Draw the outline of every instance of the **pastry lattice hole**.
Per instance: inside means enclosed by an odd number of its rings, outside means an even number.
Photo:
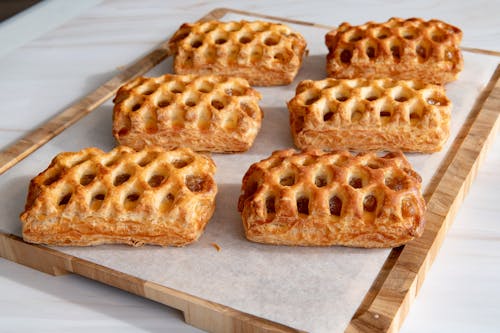
[[[280,185],[285,186],[291,186],[295,184],[295,175],[293,174],[287,174],[283,176],[281,176],[279,181]]]
[[[330,214],[336,216],[340,216],[342,211],[342,205],[343,205],[342,201],[338,196],[334,195],[329,200],[329,208]]]
[[[386,180],[384,181],[386,186],[395,191],[399,191],[403,189],[404,189],[404,180],[402,177],[394,176],[390,176],[384,179]]]
[[[381,92],[376,89],[375,89],[372,87],[364,87],[362,88],[361,89],[361,97],[369,101],[373,101],[376,100],[381,97]]]
[[[218,110],[220,110],[224,108],[225,106],[224,102],[218,99],[214,99],[211,101],[211,105]]]
[[[400,88],[402,89],[395,89],[394,92],[393,97],[395,101],[402,103],[407,101],[412,97],[412,93],[409,89],[405,88]]]
[[[141,107],[142,105],[139,103],[137,103],[133,105],[131,109],[132,112],[138,111]]]
[[[183,158],[181,158],[183,157],[172,160],[171,164],[176,168],[179,169],[183,168],[193,162],[193,158],[188,156],[187,156]]]
[[[175,199],[175,196],[171,193],[169,193],[166,195],[165,196],[160,204],[160,210],[163,212],[169,211],[172,207]]]
[[[68,204],[72,196],[72,194],[71,192],[66,194],[61,197],[58,203],[59,206],[64,206]]]
[[[205,179],[205,177],[194,175],[188,175],[185,180],[185,183],[187,187],[191,192],[195,192],[195,193],[199,192],[203,192],[207,190],[209,185],[207,179]]]
[[[89,207],[90,205],[90,209],[95,210],[99,209],[102,205],[105,198],[105,194],[103,193],[96,193],[98,194],[94,194],[92,198]]]
[[[151,176],[147,182],[148,182],[149,186],[153,187],[154,188],[159,186],[163,183],[166,178],[164,175],[160,174],[155,174]]]
[[[430,56],[430,54],[431,50],[429,46],[425,45],[425,43],[419,43],[421,44],[417,45],[415,51],[417,55],[420,62],[423,62],[427,60]]]
[[[328,183],[328,179],[327,175],[323,174],[320,174],[316,175],[314,182],[317,187],[320,188],[326,186]]]
[[[129,180],[131,176],[129,173],[123,173],[116,176],[113,181],[113,185],[115,186],[119,186]]]
[[[270,196],[268,197],[267,197],[265,202],[266,204],[266,210],[267,214],[273,214],[276,212],[275,207],[275,198],[274,196]]]
[[[367,56],[369,57],[367,58],[374,59],[376,56],[376,48],[372,46],[368,46],[365,51]]]
[[[397,61],[399,61],[401,57],[401,50],[400,46],[396,45],[394,45],[390,47],[390,50],[393,57]]]
[[[337,90],[334,95],[335,99],[339,102],[344,102],[348,100],[350,96],[350,93],[345,89],[340,89],[342,90]]]
[[[350,42],[355,42],[360,40],[364,38],[363,33],[361,30],[353,30],[352,32],[348,33],[347,40]]]
[[[438,29],[434,30],[436,31],[431,32],[431,38],[434,42],[439,43],[441,43],[445,41],[447,36],[446,35],[442,30]]]
[[[154,93],[157,90],[158,86],[159,85],[152,84],[148,84],[139,87],[138,92],[139,93],[143,95],[150,95]]]
[[[352,51],[348,49],[344,49],[340,54],[340,59],[342,63],[346,64],[350,64],[353,55]]]
[[[171,101],[167,99],[161,99],[157,101],[157,106],[161,108],[163,108],[169,106],[171,103]]]
[[[61,174],[59,170],[53,171],[55,169],[52,169],[46,179],[44,180],[43,185],[48,186],[54,183],[60,179],[61,178]]]
[[[375,196],[371,194],[366,196],[365,197],[363,201],[363,207],[364,211],[371,212],[375,212],[375,211],[377,207],[377,200]]]
[[[362,188],[363,186],[363,180],[359,177],[355,176],[351,176],[349,180],[349,185],[354,188],[357,189]]]
[[[242,96],[244,93],[244,88],[240,86],[232,86],[234,87],[229,87],[224,90],[225,94],[226,94],[229,96]]]
[[[297,207],[297,211],[300,215],[301,214],[309,215],[309,198],[305,196],[301,196],[297,198],[296,203]]]
[[[158,157],[159,153],[155,152],[149,152],[144,156],[137,162],[139,166],[144,167],[151,163],[154,160]]]
[[[253,38],[253,36],[249,35],[243,35],[239,37],[239,42],[243,44],[247,44],[251,42]]]
[[[283,53],[279,52],[280,53],[276,53],[274,56],[274,60],[275,59],[280,62],[284,62],[285,60],[285,55]]]
[[[374,32],[374,36],[378,39],[386,39],[391,34],[390,30],[384,27],[381,27]]]
[[[199,48],[203,44],[202,40],[201,40],[195,39],[197,40],[192,40],[190,44],[191,46],[191,47],[195,48]]]
[[[168,88],[172,93],[182,93],[185,89],[184,85],[182,83],[178,82],[171,82]]]
[[[326,113],[323,116],[323,121],[328,121],[332,119],[334,115],[334,112],[330,109],[328,109]]]
[[[272,46],[277,45],[280,41],[280,36],[275,34],[272,34],[268,36],[264,39],[264,44],[268,46]]]
[[[194,107],[197,103],[198,102],[197,99],[193,96],[188,96],[190,97],[186,98],[184,102],[186,106],[190,107]]]
[[[400,35],[404,38],[408,40],[411,40],[416,38],[418,34],[418,32],[415,28],[411,27],[403,27],[400,31]]]
[[[228,37],[223,35],[216,37],[215,42],[215,44],[221,45],[226,43],[228,41]]]
[[[128,210],[132,210],[133,209],[138,205],[140,197],[140,194],[136,192],[134,192],[127,195],[124,202],[124,208]]]
[[[197,90],[202,93],[208,93],[212,91],[214,86],[214,84],[208,81],[201,81],[197,86]]]
[[[82,175],[80,179],[80,184],[83,186],[85,186],[89,184],[95,179],[96,175],[95,173],[89,173]]]
[[[321,94],[319,92],[313,91],[315,92],[311,91],[305,96],[305,100],[304,104],[306,105],[310,105],[316,102],[317,101],[321,98]]]
[[[354,105],[354,111],[352,111],[351,116],[351,122],[356,123],[354,122],[359,122],[363,116],[364,111],[365,112],[364,108],[362,104],[356,104],[358,105]]]

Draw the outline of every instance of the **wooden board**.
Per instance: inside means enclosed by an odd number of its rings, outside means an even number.
[[[345,332],[391,332],[399,329],[424,279],[426,274],[436,255],[459,206],[463,200],[491,143],[495,138],[500,122],[500,67],[498,67],[487,86],[477,100],[459,134],[426,191],[426,200],[428,204],[426,229],[422,237],[404,246],[392,250],[369,291],[348,325]],[[0,255],[5,258],[53,275],[75,273],[181,310],[187,323],[211,332],[297,332],[298,330],[175,290],[164,286],[140,279],[52,249],[23,242],[18,236],[0,233]],[[166,40],[148,54],[128,67],[119,74],[17,142],[0,152],[0,175],[114,95],[119,86],[134,77],[144,73],[169,56]],[[205,16],[200,20],[219,19],[229,13],[240,14],[323,28],[328,27],[311,23],[228,9],[216,9]],[[495,51],[468,49],[466,51],[496,55],[500,55]]]

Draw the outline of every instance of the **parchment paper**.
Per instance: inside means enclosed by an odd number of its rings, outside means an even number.
[[[389,254],[389,250],[371,250],[337,247],[319,248],[281,247],[250,243],[244,239],[240,216],[236,209],[243,174],[252,163],[269,156],[272,151],[293,146],[288,123],[288,112],[285,104],[294,94],[295,85],[305,78],[320,79],[325,76],[325,64],[326,48],[323,44],[325,29],[291,25],[305,36],[310,53],[294,83],[287,87],[257,88],[263,95],[262,106],[265,116],[262,129],[251,149],[247,153],[228,155],[213,155],[218,167],[216,178],[219,188],[216,211],[204,234],[197,243],[184,248],[165,248],[150,246],[135,248],[124,246],[101,246],[86,248],[56,248],[61,251],[92,262],[261,317],[300,329],[315,332],[342,332],[345,328]],[[3,213],[0,222],[0,231],[20,235],[19,213],[23,210],[29,180],[48,165],[53,156],[62,151],[75,151],[92,145],[105,150],[113,149],[115,143],[111,135],[112,103],[108,101],[91,114],[67,130],[0,177],[0,209]],[[422,177],[425,188],[447,151],[478,95],[489,80],[498,62],[498,58],[464,52],[465,68],[458,81],[447,86],[448,95],[454,103],[452,118],[452,135],[443,151],[432,155],[410,154],[409,159]],[[171,71],[171,60],[167,60],[148,74],[156,75]],[[223,20],[240,19],[242,15],[229,15]],[[213,241],[221,247],[220,253],[211,245]]]

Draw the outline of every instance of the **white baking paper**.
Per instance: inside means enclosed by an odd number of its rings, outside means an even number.
[[[390,251],[386,249],[367,250],[340,247],[312,248],[262,245],[245,241],[240,217],[236,208],[243,174],[251,164],[268,156],[274,150],[293,147],[289,127],[286,103],[294,94],[295,85],[302,79],[324,79],[326,50],[323,44],[325,29],[296,25],[291,25],[305,36],[310,51],[296,80],[289,86],[269,88],[257,88],[263,95],[261,106],[265,115],[262,128],[252,148],[247,153],[228,155],[217,154],[213,156],[218,168],[216,179],[219,189],[215,214],[198,242],[184,248],[165,248],[150,246],[135,248],[120,245],[83,248],[56,248],[61,251],[112,269],[248,313],[300,329],[315,332],[342,332],[345,328],[380,270]],[[92,145],[108,151],[116,145],[111,134],[112,103],[108,101],[88,116],[64,132],[0,177],[1,194],[0,199],[0,231],[20,235],[20,222],[18,217],[24,206],[29,180],[48,165],[53,156],[62,151],[75,151]],[[428,184],[472,107],[475,100],[489,80],[498,63],[498,58],[464,52],[465,68],[458,81],[447,86],[448,95],[454,103],[452,115],[452,135],[443,151],[432,155],[410,154],[409,158],[417,171],[422,175],[424,187]],[[171,59],[156,67],[149,75],[158,75],[171,70]],[[224,19],[242,19],[241,15],[231,15]],[[217,243],[222,249],[218,252],[211,243]]]

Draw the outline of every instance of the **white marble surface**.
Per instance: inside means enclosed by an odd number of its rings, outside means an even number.
[[[464,31],[464,46],[500,50],[500,23],[496,14],[500,9],[500,2],[430,1],[410,2],[375,1],[351,2],[255,1],[236,4],[226,0],[209,2],[195,1],[109,1],[88,10],[89,2],[78,3],[82,11],[79,17],[69,20],[63,19],[67,13],[53,9],[46,13],[32,9],[38,16],[23,15],[24,22],[35,27],[32,37],[21,34],[27,27],[10,30],[8,34],[3,33],[5,25],[0,25],[0,42],[6,50],[0,58],[0,93],[4,117],[0,125],[0,148],[5,146],[103,82],[117,72],[117,67],[131,61],[145,52],[176,29],[180,22],[194,20],[215,7],[232,7],[334,25],[342,21],[361,23],[367,20],[383,20],[390,16],[419,16],[427,18],[438,17],[460,26]],[[496,301],[500,298],[500,287],[496,284],[500,277],[500,235],[498,199],[495,195],[500,183],[500,141],[492,148],[454,223],[410,313],[403,326],[402,332],[436,332],[459,331],[495,332],[500,326],[500,308]],[[95,331],[198,331],[182,323],[182,316],[176,311],[76,276],[52,277],[0,259],[0,295],[2,331],[81,331],[91,329]],[[49,28],[55,27],[56,21],[63,23],[57,29],[45,32],[43,21],[50,22]],[[15,26],[15,17],[9,24]],[[57,6],[57,0],[49,5]]]

